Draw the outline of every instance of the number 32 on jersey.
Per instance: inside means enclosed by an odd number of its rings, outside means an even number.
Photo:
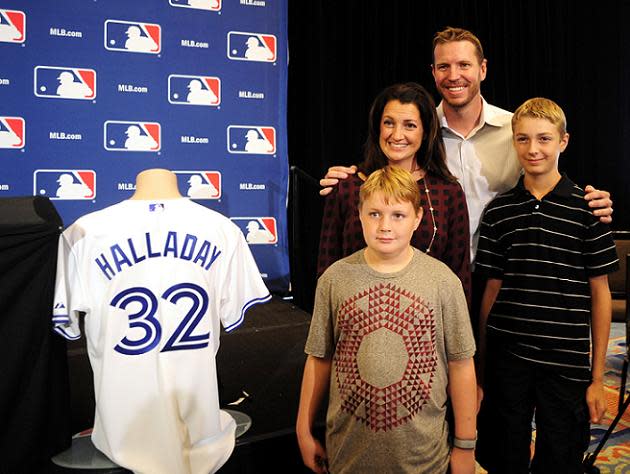
[[[114,348],[117,352],[127,355],[139,355],[150,351],[158,346],[162,338],[162,328],[159,321],[155,316],[158,309],[159,302],[154,292],[147,288],[138,286],[121,291],[110,302],[111,306],[124,310],[130,305],[135,303],[141,305],[135,313],[128,313],[129,328],[140,330],[140,337],[136,339],[125,336]],[[209,341],[210,333],[195,334],[196,327],[202,319],[208,308],[208,296],[206,291],[198,285],[191,283],[180,283],[170,287],[160,296],[161,300],[174,304],[183,299],[191,302],[190,308],[169,338],[160,352],[197,349],[207,347]]]

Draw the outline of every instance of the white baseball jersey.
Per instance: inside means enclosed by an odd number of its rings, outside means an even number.
[[[121,466],[139,473],[155,474],[208,473],[217,471],[231,455],[235,441],[235,424],[233,419],[219,408],[215,358],[219,346],[220,324],[228,331],[238,326],[249,306],[271,299],[240,229],[222,215],[183,198],[163,201],[128,200],[82,217],[65,231],[60,238],[53,322],[56,331],[70,339],[80,338],[78,312],[85,312],[85,331],[89,356],[94,375],[96,410],[92,439],[96,447]]]

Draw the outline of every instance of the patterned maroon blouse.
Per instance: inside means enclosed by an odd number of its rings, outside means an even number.
[[[465,196],[459,183],[450,183],[438,177],[428,174],[425,178],[426,185],[430,191],[430,197],[437,228],[437,232],[429,254],[446,264],[461,280],[467,299],[470,305],[470,291],[471,279],[469,222]],[[321,230],[318,260],[318,276],[322,274],[332,263],[365,247],[358,209],[359,189],[363,181],[355,174],[348,178],[340,181],[331,194],[327,196],[325,204]],[[423,217],[411,240],[411,244],[425,253],[433,235],[433,225],[424,187],[424,183],[421,179],[418,183],[420,188],[423,212]]]

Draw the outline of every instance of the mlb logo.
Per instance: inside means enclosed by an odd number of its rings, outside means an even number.
[[[43,169],[34,171],[33,178],[34,186],[33,191],[33,195],[48,196],[51,200],[93,200],[96,196],[96,173],[92,170],[77,170]]]
[[[227,42],[227,55],[229,59],[247,61],[272,62],[276,61],[277,43],[276,36],[267,34],[244,32],[232,31],[228,33]]]
[[[278,242],[277,233],[277,227],[275,218],[271,217],[239,217],[230,219],[240,228],[249,244],[275,244]]]
[[[203,76],[177,75],[173,74],[168,76],[168,100],[171,104],[186,105],[217,106],[221,103],[221,81],[219,77]]]
[[[275,128],[267,126],[247,126],[234,125],[228,126],[227,133],[228,152],[236,154],[274,154],[276,151],[276,133]]]
[[[105,121],[104,126],[104,148],[109,151],[131,151],[156,152],[161,149],[161,125],[156,122]]]
[[[96,98],[96,71],[91,69],[64,67],[36,66],[34,70],[34,94],[38,97],[64,99],[91,100]]]
[[[0,9],[0,42],[19,43],[24,43],[26,39],[26,16],[24,12],[14,10]]]
[[[170,6],[204,10],[213,11],[219,11],[221,8],[221,0],[169,0]]]
[[[174,171],[174,174],[177,176],[180,190],[186,189],[186,195],[192,199],[220,199],[222,194],[221,175],[220,171],[203,171],[195,170],[193,171]]]
[[[0,116],[0,149],[22,149],[25,145],[25,120],[21,117],[14,117]]]
[[[157,24],[112,20],[105,20],[105,32],[104,45],[107,50],[113,51],[132,52],[152,54],[159,54],[161,51],[161,26]]]

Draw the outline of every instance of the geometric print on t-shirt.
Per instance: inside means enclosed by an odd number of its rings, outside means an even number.
[[[429,308],[423,299],[392,284],[381,283],[349,298],[341,304],[337,320],[340,334],[334,356],[336,380],[341,401],[341,408],[374,432],[387,431],[407,422],[417,414],[429,399],[437,361],[435,345],[436,331],[433,310]]]

